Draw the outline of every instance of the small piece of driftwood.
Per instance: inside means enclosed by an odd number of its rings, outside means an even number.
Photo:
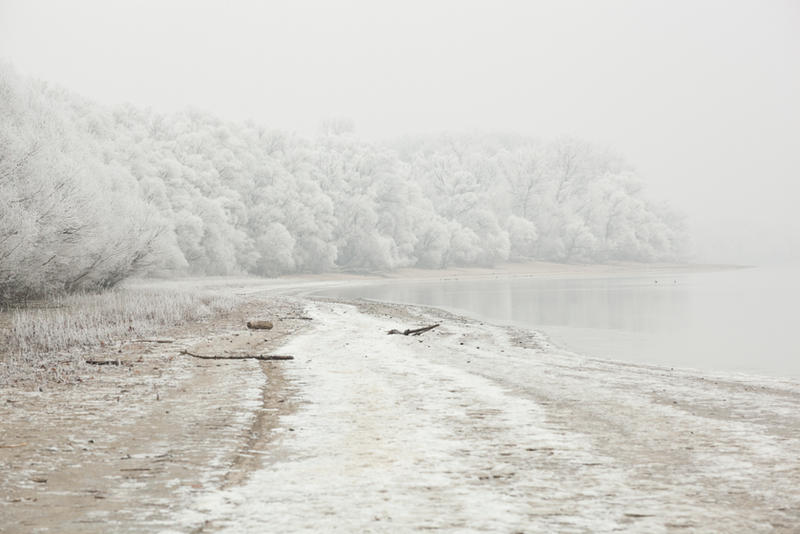
[[[12,444],[0,444],[0,448],[15,448],[22,447],[26,445],[27,445],[27,441],[22,443]]]
[[[417,336],[428,331],[440,326],[440,324],[436,324],[424,327],[415,329],[407,329],[404,331],[400,331],[396,329],[393,329],[387,332],[387,334],[392,335],[412,335]]]
[[[186,350],[182,350],[180,354],[183,354],[202,359],[224,360],[235,359],[250,359],[270,361],[277,360],[293,360],[295,356],[287,355],[242,355],[220,356],[196,354]]]
[[[248,321],[246,324],[247,328],[252,329],[272,329],[274,324],[270,321],[260,320],[255,320],[253,321]]]
[[[103,360],[90,359],[84,360],[86,364],[94,365],[121,365],[122,363],[119,359],[113,360]]]
[[[163,339],[138,339],[132,340],[132,342],[137,343],[154,343],[165,344],[172,343],[176,340],[170,339],[165,339],[167,338]]]

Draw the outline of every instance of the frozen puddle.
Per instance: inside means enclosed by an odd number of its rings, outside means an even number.
[[[281,437],[267,454],[267,465],[242,486],[200,496],[177,522],[188,529],[205,523],[207,531],[252,532],[396,532],[426,530],[513,532],[708,531],[791,532],[800,527],[799,398],[797,384],[759,379],[726,379],[598,361],[515,346],[506,331],[498,327],[452,321],[420,337],[386,336],[386,330],[403,325],[364,314],[345,304],[313,304],[314,328],[281,350],[297,357],[286,373],[299,386],[301,403],[296,413],[281,420]]]

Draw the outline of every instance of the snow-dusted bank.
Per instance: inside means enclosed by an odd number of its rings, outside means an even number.
[[[740,532],[790,532],[800,528],[800,382],[733,375],[712,375],[586,358],[556,350],[534,333],[472,321],[437,310],[359,302],[353,304],[309,301],[307,311],[315,325],[280,349],[298,357],[285,371],[296,385],[299,409],[281,419],[263,466],[241,485],[200,495],[176,521],[176,531],[198,527],[231,532],[396,532],[431,530],[512,532],[709,531]],[[388,329],[442,322],[442,326],[419,337],[386,335]]]

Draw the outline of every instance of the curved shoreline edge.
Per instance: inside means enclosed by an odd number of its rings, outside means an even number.
[[[182,518],[187,527],[200,520],[212,530],[235,531],[271,528],[288,532],[304,532],[327,526],[388,532],[429,526],[453,531],[533,529],[608,532],[618,528],[655,531],[675,529],[790,532],[800,521],[800,467],[795,452],[800,443],[800,382],[746,377],[721,377],[590,359],[554,351],[533,332],[505,328],[427,308],[362,301],[315,300],[306,300],[314,328],[294,336],[282,350],[305,354],[299,364],[286,369],[288,380],[299,385],[297,411],[280,419],[270,460],[241,485],[201,495]],[[389,328],[441,322],[442,326],[418,337],[385,335]]]
[[[502,531],[539,525],[541,530],[710,530],[792,532],[799,522],[800,381],[731,374],[714,374],[587,358],[557,350],[532,331],[491,324],[434,308],[374,302],[341,302],[301,296],[329,282],[249,281],[243,284],[227,279],[214,282],[219,290],[253,296],[251,312],[280,313],[284,346],[269,349],[305,355],[289,365],[199,361],[176,358],[166,346],[137,360],[145,347],[132,348],[132,369],[102,368],[102,383],[83,385],[73,393],[2,391],[2,429],[16,429],[14,421],[27,424],[25,433],[5,432],[8,443],[23,447],[0,449],[4,472],[0,507],[11,529],[70,524],[83,532],[103,532],[110,520],[118,532],[169,531],[241,530],[317,531],[326,525],[391,532],[429,525],[460,532],[484,526]],[[388,468],[394,501],[386,505],[367,498],[383,488],[361,486],[357,480],[332,477],[333,488],[297,463],[298,453],[317,463],[329,458],[362,468],[363,479],[381,480]],[[194,325],[183,343],[211,337],[210,345],[230,350],[230,343],[241,343],[242,314],[235,318],[219,324]],[[323,489],[340,496],[339,487],[358,500],[317,501],[342,515],[324,516],[297,503],[315,500]],[[386,336],[385,329],[443,323],[442,327],[418,337]],[[466,514],[463,499],[497,505],[480,509],[482,517]],[[439,523],[427,502],[437,503],[450,523]],[[410,459],[429,468],[407,471],[396,464]],[[375,517],[354,516],[355,502],[376,513]],[[344,436],[355,436],[330,449],[320,443]],[[264,483],[281,489],[289,482],[286,494],[264,493]],[[261,506],[261,512],[244,510],[247,501]],[[315,465],[338,473],[334,463]],[[410,427],[396,428],[393,422],[408,420]],[[514,513],[497,511],[510,501]],[[286,524],[270,523],[277,515],[286,518]],[[294,485],[300,478],[318,485]],[[308,311],[314,321],[297,319]],[[447,436],[430,444],[430,435]],[[23,459],[38,458],[29,467]]]

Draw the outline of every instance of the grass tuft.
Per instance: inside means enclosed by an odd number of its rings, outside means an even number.
[[[13,310],[6,313],[5,321],[9,324],[4,340],[0,337],[0,385],[31,380],[46,380],[67,381],[81,363],[78,352],[128,340],[153,336],[171,327],[208,318],[229,312],[236,306],[236,297],[203,292],[141,288],[118,288],[99,294],[76,294],[51,299],[46,307]]]

